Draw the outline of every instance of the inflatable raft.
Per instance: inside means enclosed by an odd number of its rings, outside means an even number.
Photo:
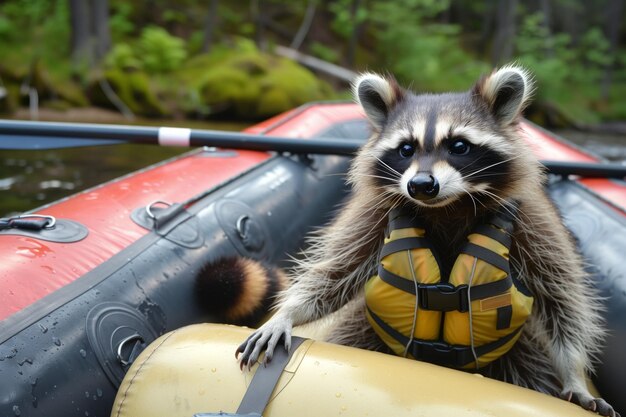
[[[223,149],[202,148],[35,210],[31,218],[13,219],[14,227],[0,232],[0,416],[108,416],[122,380],[143,349],[160,336],[188,325],[215,321],[195,294],[196,275],[204,264],[225,256],[242,255],[279,264],[301,247],[305,233],[329,220],[332,212],[348,192],[343,178],[350,160],[343,156],[295,155]],[[626,186],[622,180],[553,178],[547,190],[556,202],[590,266],[594,282],[607,298],[607,320],[612,331],[595,383],[606,399],[623,412],[626,408],[622,391],[626,381],[626,363],[621,360],[626,346],[626,267],[622,260],[626,241]],[[307,105],[248,129],[249,133],[291,137],[297,142],[318,136],[362,140],[368,135],[365,120],[356,105],[334,103]],[[602,161],[529,124],[524,124],[527,138],[541,159],[589,162]],[[398,364],[398,358],[349,351],[316,343],[311,344],[311,355],[320,347],[324,355],[345,355]],[[230,349],[228,362],[235,366],[231,344],[244,336],[241,330],[215,328],[208,333],[224,334],[224,342],[212,338],[217,347]],[[444,375],[474,382],[476,377],[427,365],[402,363],[406,367],[419,367],[423,375]],[[527,405],[527,395],[506,385],[511,409],[535,409],[540,404]],[[448,405],[432,400],[421,412],[439,414]],[[226,381],[239,378],[239,390],[245,377],[238,373],[220,380],[226,391],[233,389]],[[566,415],[573,408],[563,401],[550,400],[550,407],[562,407]],[[235,411],[226,405],[206,404],[220,408],[203,412]],[[337,366],[344,370],[361,364],[349,361]],[[208,385],[194,388],[217,392],[207,379]],[[273,415],[297,415],[290,408]],[[485,380],[490,387],[503,384]],[[285,402],[296,402],[286,395]]]
[[[252,332],[246,329],[216,324],[193,325],[164,335],[147,348],[133,365],[121,386],[111,413],[111,417],[173,417],[216,416],[220,412],[243,416],[345,416],[390,416],[399,417],[432,416],[477,417],[481,416],[536,417],[590,416],[588,411],[559,399],[498,381],[429,364],[384,354],[309,340],[305,340],[284,362],[284,369],[275,380],[265,374],[260,382],[257,377],[268,370],[257,365],[249,373],[242,373],[233,355],[234,349]],[[266,407],[262,392],[272,388]],[[277,366],[281,357],[274,356],[271,367]]]

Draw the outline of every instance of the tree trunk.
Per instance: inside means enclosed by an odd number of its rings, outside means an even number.
[[[74,66],[79,67],[86,64],[90,67],[93,65],[93,56],[91,48],[90,11],[88,2],[83,0],[69,0],[70,21],[71,29],[70,44],[71,55]]]
[[[496,15],[496,33],[492,53],[492,64],[495,66],[511,59],[513,52],[513,46],[516,30],[516,20],[517,0],[499,0]]]
[[[601,95],[602,99],[607,100],[609,97],[613,76],[613,71],[618,47],[620,30],[624,3],[623,0],[611,0],[606,10],[607,24],[607,37],[610,43],[609,54],[612,58],[608,65],[606,66],[602,80],[601,87]]]
[[[354,68],[355,64],[356,50],[358,43],[362,26],[362,23],[357,21],[357,16],[359,9],[361,6],[361,0],[353,0],[351,6],[351,19],[353,27],[348,44],[347,52],[346,57],[347,66],[350,68]]]
[[[251,10],[252,19],[255,25],[255,31],[254,36],[255,42],[260,51],[265,51],[264,23],[262,7],[260,5],[261,0],[251,0],[250,6]]]
[[[214,29],[216,25],[217,19],[217,12],[218,0],[211,0],[209,5],[209,9],[206,20],[205,24],[203,42],[202,51],[206,53],[210,51],[213,38]]]
[[[91,0],[93,25],[93,35],[95,39],[94,50],[96,58],[101,61],[110,49],[111,45],[111,38],[109,26],[109,4],[108,0]]]
[[[486,3],[482,21],[480,38],[479,45],[481,54],[485,54],[484,55],[486,59],[487,54],[486,52],[489,40],[492,35],[495,18],[495,10],[497,9],[497,5],[495,0],[491,0]]]
[[[572,47],[576,47],[579,43],[580,38],[580,34],[586,31],[586,20],[583,16],[590,16],[583,12],[583,5],[577,3],[563,2],[557,2],[552,6],[555,10],[554,16],[554,20],[558,20],[565,31],[570,36],[572,43]]]
[[[551,6],[549,0],[540,0],[540,8],[543,15],[543,25],[546,32],[545,45],[545,52],[546,56],[550,58],[554,57],[554,49],[552,45],[551,19]]]

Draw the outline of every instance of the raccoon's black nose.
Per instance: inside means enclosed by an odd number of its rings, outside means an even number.
[[[428,173],[418,173],[409,181],[407,186],[409,195],[414,198],[420,200],[428,200],[436,197],[439,191],[439,185],[437,179]]]

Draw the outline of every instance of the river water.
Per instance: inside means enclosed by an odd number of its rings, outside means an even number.
[[[115,145],[85,148],[29,151],[0,151],[0,217],[26,211],[128,173],[187,151],[187,149],[139,145]],[[626,136],[589,134],[573,131],[560,131],[559,135],[572,141],[598,155],[613,161],[626,163]],[[212,123],[195,123],[192,128],[240,130],[246,126],[239,124]]]
[[[185,148],[125,144],[117,145],[64,149],[19,151],[11,150],[0,150],[0,217],[21,213],[110,180],[139,169],[189,151]],[[183,125],[190,128],[241,131],[247,124],[224,122],[168,122],[160,122],[169,126]],[[142,120],[141,124],[158,125],[159,122]]]

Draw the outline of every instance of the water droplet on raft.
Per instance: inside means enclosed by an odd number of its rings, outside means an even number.
[[[336,398],[341,398],[342,394],[338,392],[335,394]]]
[[[48,328],[47,327],[40,323],[39,326],[40,330],[45,334],[48,330]]]
[[[59,339],[55,337],[52,338],[53,343],[57,346],[60,346],[61,344],[61,343],[60,339]]]
[[[85,391],[85,397],[88,398],[89,398],[90,395],[88,391]]]
[[[84,358],[86,357],[87,353],[84,349],[80,349],[80,351],[79,351],[81,356]]]
[[[102,397],[103,396],[103,392],[102,390],[98,388],[96,392],[98,397]]]
[[[14,405],[12,409],[13,409],[13,412],[15,416],[20,416],[21,414],[21,410],[20,412],[19,406],[15,405]]]
[[[217,371],[216,368],[212,368],[211,371],[211,372],[215,373]]]

